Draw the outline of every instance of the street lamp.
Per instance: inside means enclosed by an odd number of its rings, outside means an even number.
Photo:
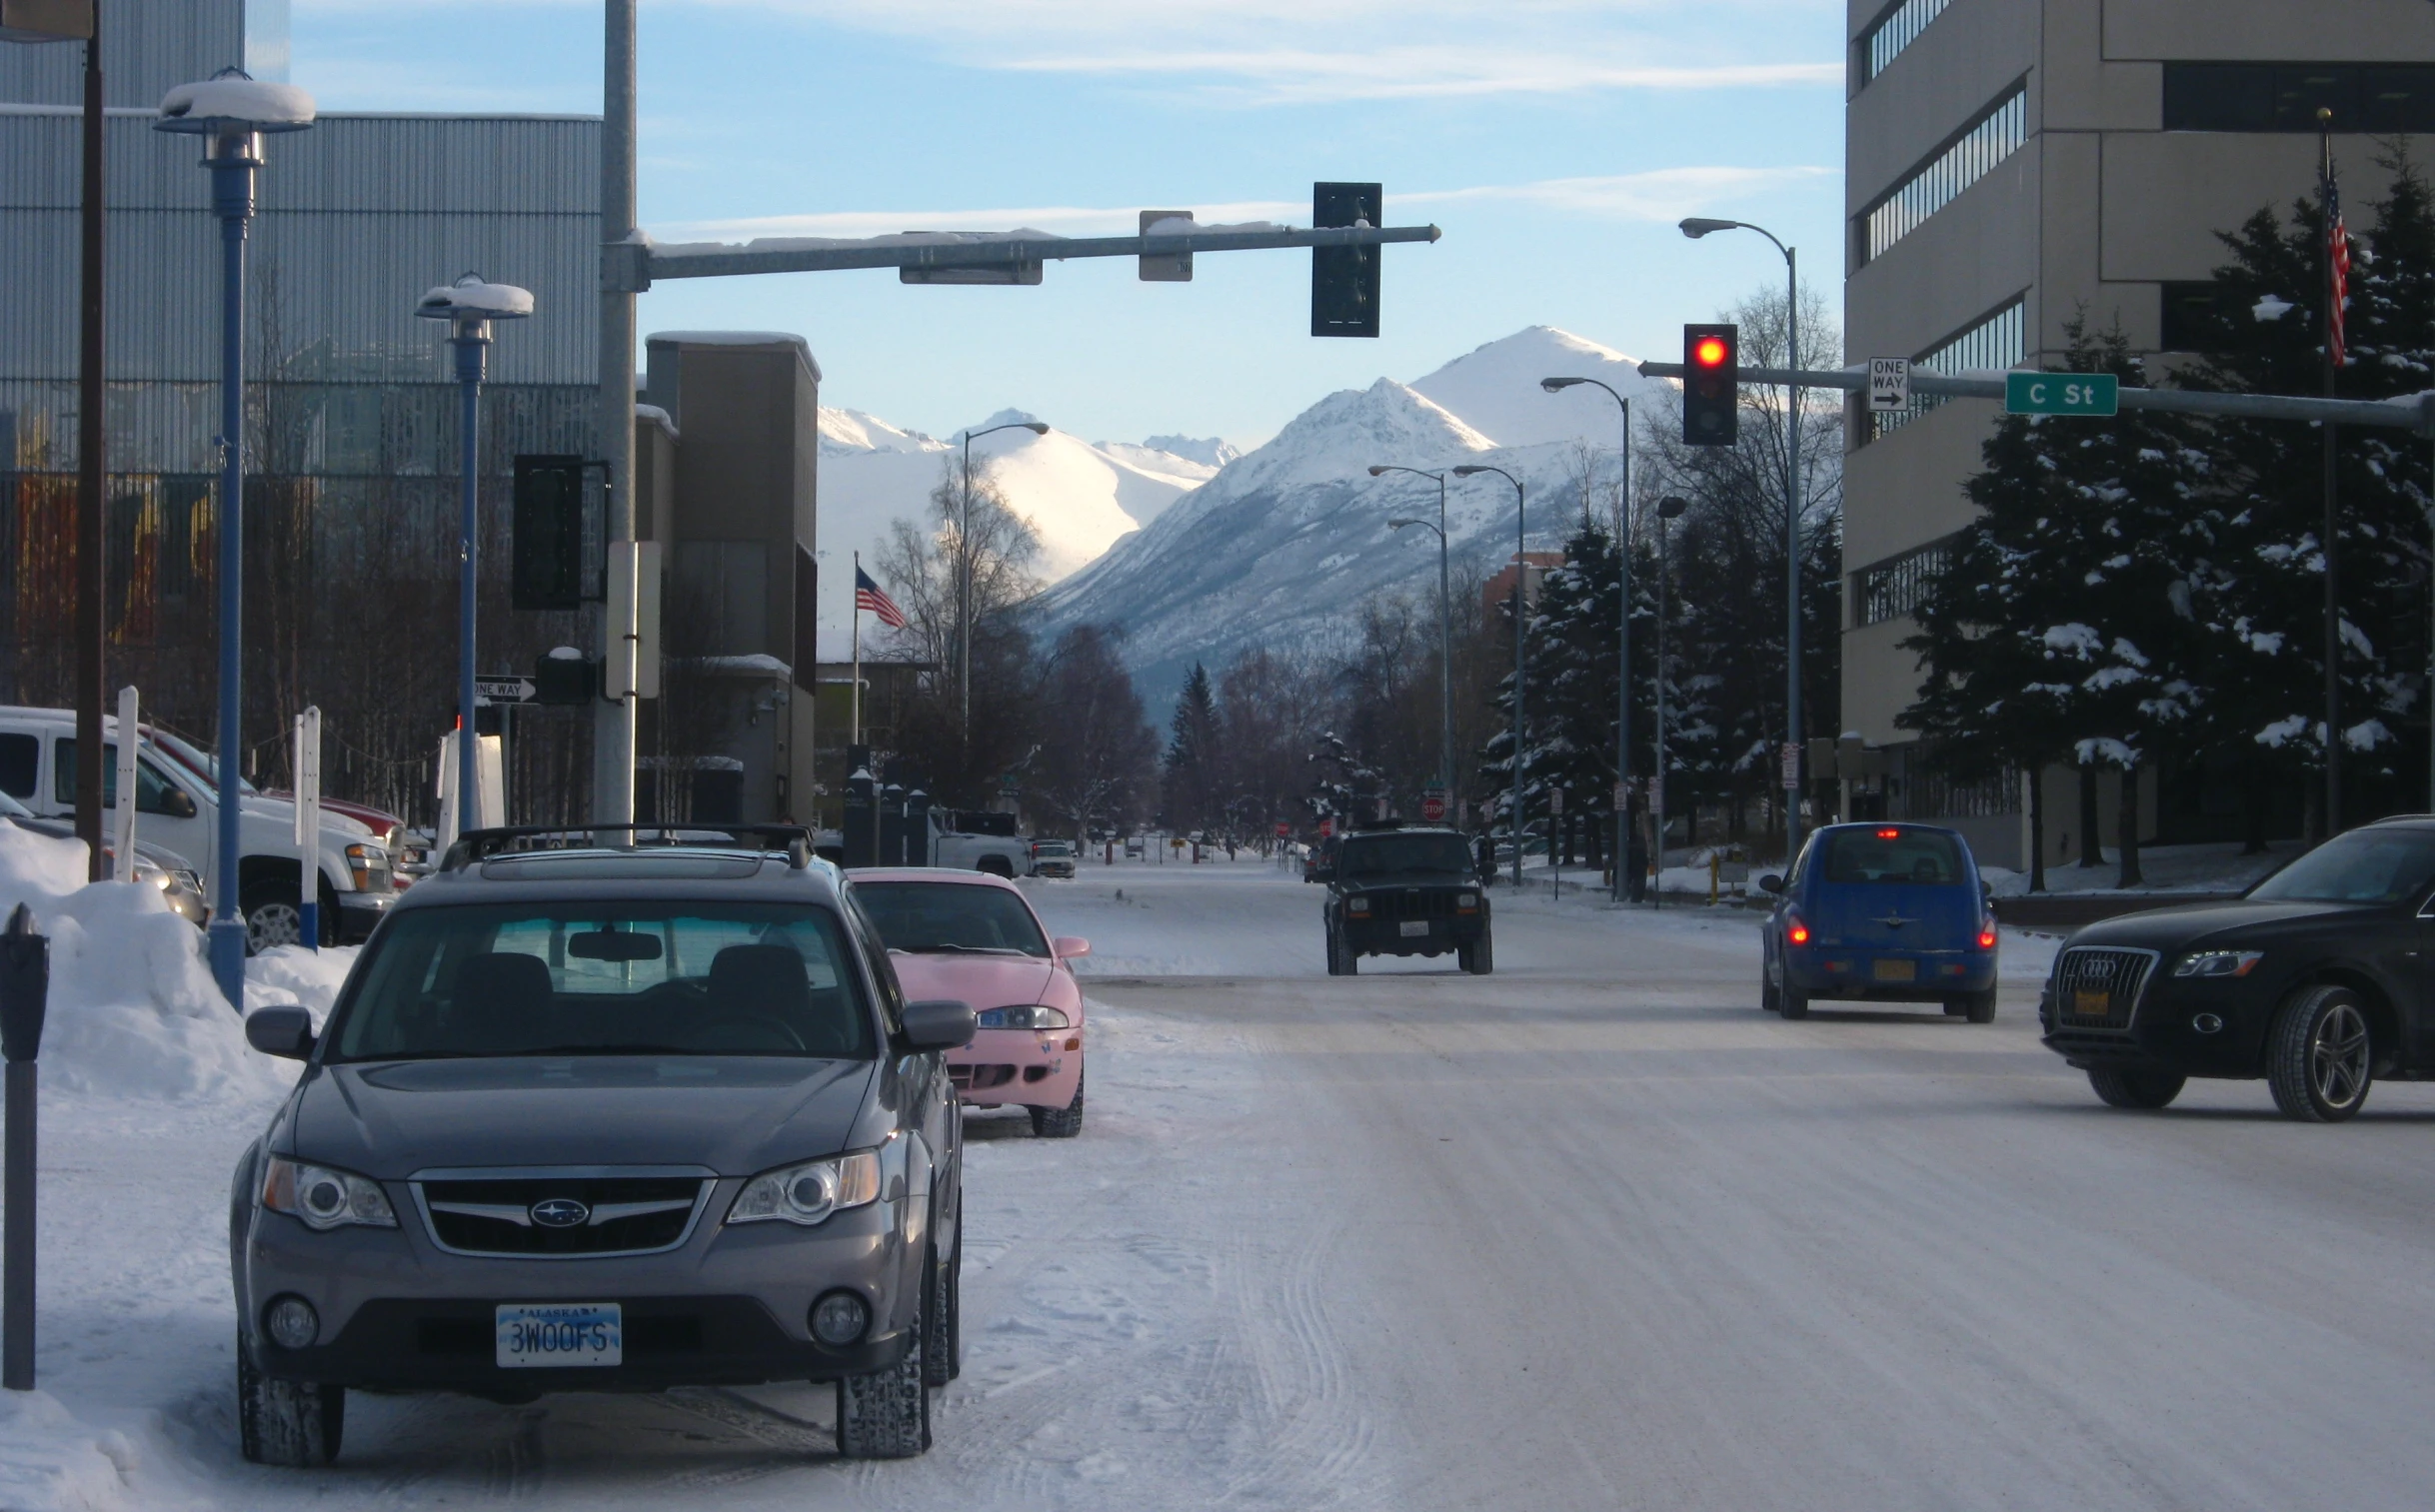
[[[1666,835],[1665,778],[1668,770],[1667,752],[1667,658],[1668,600],[1670,585],[1670,523],[1687,512],[1687,500],[1670,495],[1659,502],[1659,585],[1657,619],[1655,778],[1652,789],[1651,807],[1654,830],[1654,863],[1661,882]],[[1661,884],[1656,895],[1661,899]]]
[[[976,437],[1022,428],[1044,437],[1052,428],[1041,422],[1013,422],[977,432],[968,431],[963,438],[963,462],[958,605],[960,702],[962,735],[968,760],[970,756],[971,679],[970,666],[973,619],[971,607],[973,561],[970,536],[972,497],[972,442]]]
[[[1617,786],[1615,860],[1613,900],[1619,903],[1639,885],[1636,875],[1627,884],[1630,795],[1630,697],[1629,680],[1630,532],[1630,400],[1599,380],[1576,377],[1551,377],[1540,380],[1542,390],[1552,395],[1577,386],[1589,385],[1607,393],[1621,406],[1621,476],[1617,531],[1619,584],[1618,649]]]
[[[215,980],[232,1005],[242,1011],[247,932],[239,911],[242,598],[243,344],[245,250],[263,134],[303,130],[315,122],[315,105],[309,93],[293,86],[253,80],[240,69],[227,67],[207,81],[174,87],[163,99],[155,129],[206,138],[205,166],[211,170],[214,210],[220,221],[223,254],[221,435],[217,438],[222,469],[217,530],[219,553],[219,629],[218,801],[213,910],[207,941]],[[100,416],[87,416],[84,425],[98,425]]]
[[[1487,472],[1503,478],[1516,489],[1516,546],[1513,609],[1515,636],[1515,680],[1512,717],[1513,768],[1510,826],[1513,839],[1513,881],[1518,893],[1522,880],[1522,823],[1524,803],[1524,712],[1526,627],[1524,585],[1526,581],[1526,498],[1523,484],[1511,474],[1499,468],[1480,465],[1465,465],[1451,469],[1453,476],[1466,478]]]
[[[467,816],[479,812],[476,708],[479,410],[492,322],[529,317],[534,309],[533,295],[519,287],[488,282],[470,271],[450,285],[430,289],[416,305],[417,317],[450,321],[457,379],[461,389],[460,648],[459,687],[460,714],[457,741],[456,819],[459,832],[476,826]]]
[[[1799,849],[1800,793],[1797,777],[1802,735],[1800,669],[1801,662],[1799,434],[1801,389],[1797,383],[1788,383],[1785,473],[1787,569],[1787,709],[1785,762],[1796,778],[1786,786],[1787,868]],[[1682,220],[1678,227],[1687,238],[1696,240],[1714,232],[1747,229],[1767,238],[1785,258],[1788,279],[1786,371],[1799,371],[1797,253],[1764,228],[1744,222],[1693,217]]]
[[[1438,486],[1439,520],[1434,524],[1415,518],[1399,518],[1388,521],[1389,528],[1395,530],[1416,526],[1433,531],[1440,544],[1441,696],[1441,750],[1439,782],[1450,800],[1454,784],[1451,680],[1451,636],[1449,540],[1446,524],[1446,494],[1445,475],[1394,465],[1378,465],[1367,469],[1373,479],[1389,472],[1407,473],[1434,481]]]

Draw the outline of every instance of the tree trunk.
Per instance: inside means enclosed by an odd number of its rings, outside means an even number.
[[[2079,766],[2079,824],[2082,834],[2082,845],[2078,865],[2092,869],[2102,864],[2103,858],[2100,840],[2100,810],[2098,768],[2093,761],[2083,761]]]
[[[2139,805],[2138,801],[2139,771],[2137,767],[2124,767],[2120,773],[2120,791],[2117,811],[2119,862],[2118,888],[2127,888],[2141,885],[2143,880],[2139,858]]]
[[[2033,764],[2028,775],[2028,812],[2031,844],[2029,889],[2033,894],[2046,891],[2046,879],[2044,851],[2044,825],[2042,767]]]
[[[2243,762],[2242,776],[2244,819],[2244,840],[2243,855],[2257,855],[2266,850],[2265,782],[2262,761],[2252,758]]]

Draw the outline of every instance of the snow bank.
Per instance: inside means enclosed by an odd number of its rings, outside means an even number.
[[[274,1092],[289,1078],[286,1071],[245,1044],[241,1021],[221,997],[207,967],[202,932],[171,911],[158,889],[142,883],[84,883],[85,846],[0,824],[0,917],[26,902],[51,942],[51,986],[41,1062],[47,1087],[62,1090],[156,1099],[255,1097]],[[274,987],[264,1001],[304,1001],[303,992]]]
[[[126,1435],[114,1429],[97,1430],[79,1421],[46,1391],[0,1393],[0,1507],[25,1511],[100,1512],[138,1505],[127,1482],[136,1451]]]

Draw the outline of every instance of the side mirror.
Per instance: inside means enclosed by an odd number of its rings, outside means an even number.
[[[161,794],[158,811],[168,816],[178,818],[193,818],[198,814],[198,808],[195,799],[182,788],[166,787]]]
[[[258,1051],[283,1058],[304,1059],[310,1055],[316,1040],[309,1011],[301,1005],[277,1005],[257,1010],[246,1018],[245,1031],[249,1044]]]
[[[1757,884],[1761,890],[1773,894],[1780,894],[1784,887],[1784,879],[1779,875],[1770,873],[1759,877]]]
[[[903,1037],[912,1048],[925,1050],[958,1048],[970,1044],[977,1030],[977,1013],[969,1004],[955,1000],[927,1000],[907,1003],[903,1010]]]
[[[1052,945],[1055,956],[1060,959],[1070,959],[1091,955],[1091,945],[1087,938],[1072,936],[1058,936],[1053,939]]]

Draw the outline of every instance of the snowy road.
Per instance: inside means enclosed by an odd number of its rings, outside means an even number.
[[[245,1468],[233,1448],[221,1202],[257,1106],[58,1099],[46,1130],[45,1386],[88,1433],[116,1432],[77,1470],[94,1506],[1080,1507],[2400,1508],[2426,1505],[2435,1460],[2435,1089],[2384,1085],[2354,1124],[2320,1129],[2277,1122],[2261,1085],[2199,1084],[2166,1116],[2109,1113],[2035,1041],[2028,999],[2052,941],[2009,939],[2005,1007],[1991,1028],[1922,1013],[1833,1013],[1785,1024],[1754,1009],[1755,941],[1746,915],[1634,914],[1500,897],[1495,977],[1368,960],[1354,981],[1321,974],[1314,889],[1257,866],[1088,866],[1079,882],[1033,884],[1054,927],[1094,938],[1092,1107],[1080,1141],[1036,1142],[1021,1119],[973,1119],[965,1377],[939,1399],[937,1448],[922,1462],[853,1466],[830,1460],[826,1388],[550,1399],[521,1408],[454,1399],[354,1399],[342,1463],[311,1474]],[[50,1437],[0,1408],[0,1448]]]

